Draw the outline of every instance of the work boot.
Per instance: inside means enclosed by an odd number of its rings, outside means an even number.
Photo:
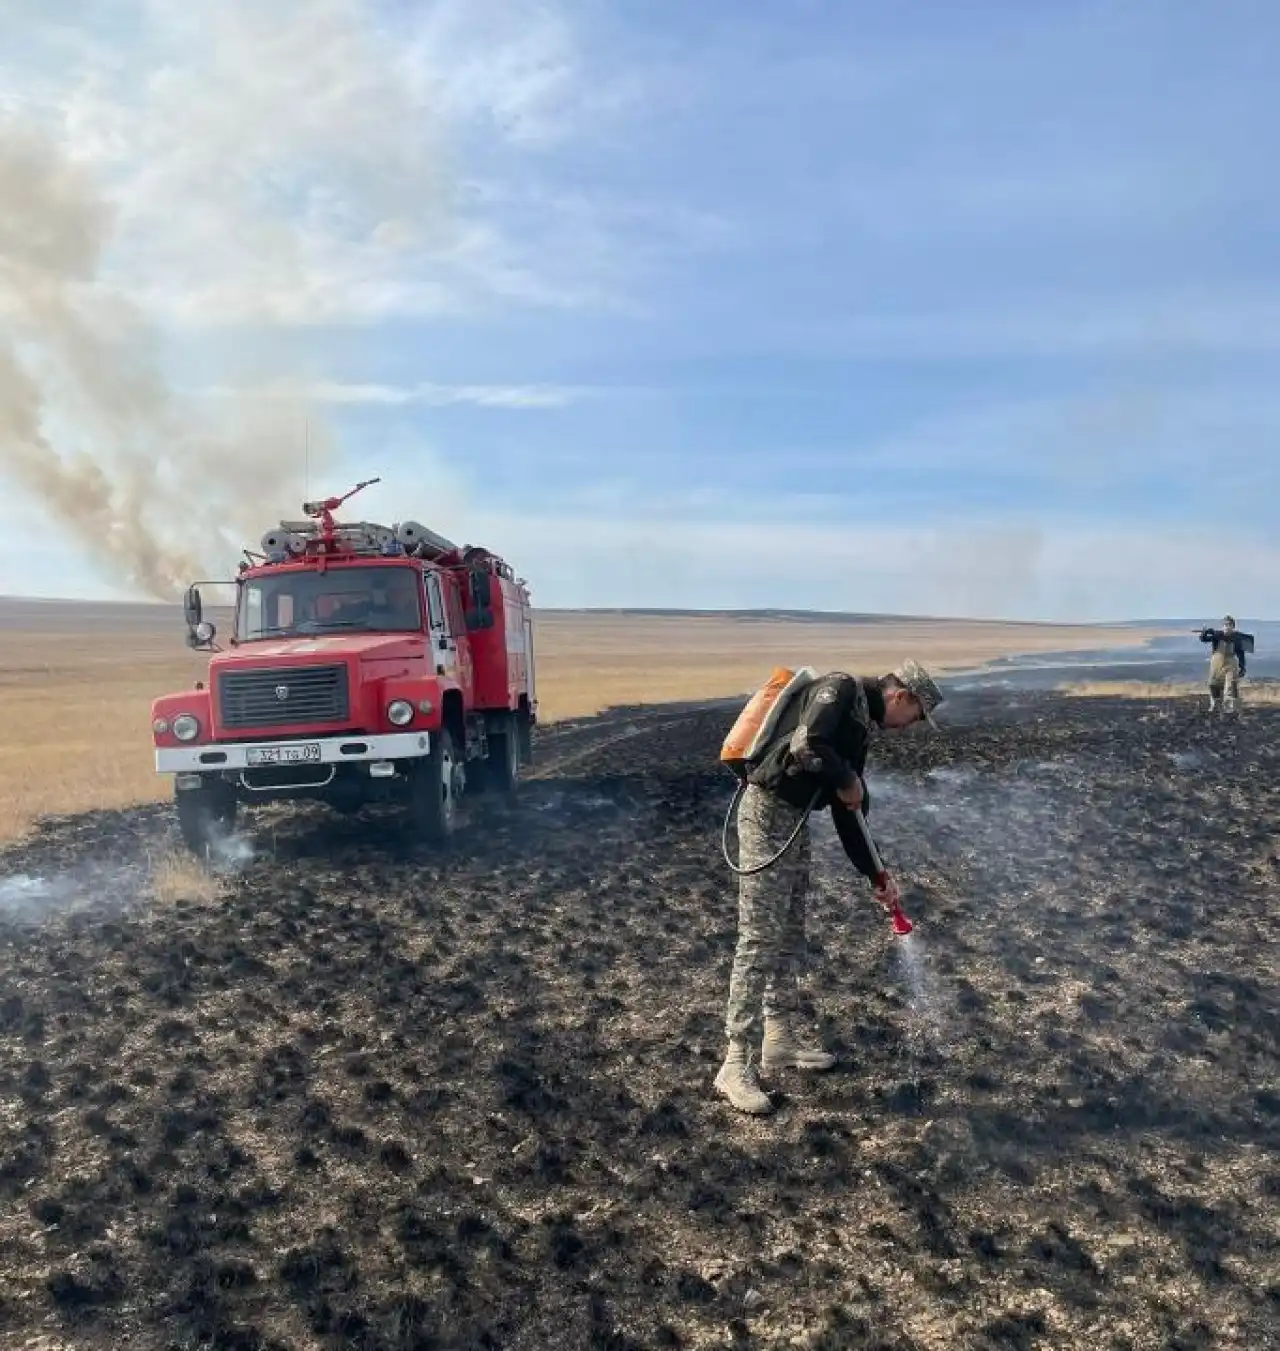
[[[1209,695],[1208,712],[1213,713],[1217,706],[1217,700],[1213,695]]]
[[[784,1016],[766,1017],[761,1066],[764,1071],[787,1068],[815,1071],[827,1071],[836,1064],[836,1056],[816,1047],[803,1045],[800,1041],[792,1018]]]
[[[737,1110],[754,1115],[770,1114],[774,1109],[774,1103],[760,1088],[756,1066],[749,1055],[745,1044],[730,1042],[728,1052],[714,1082],[716,1090],[728,1099]]]

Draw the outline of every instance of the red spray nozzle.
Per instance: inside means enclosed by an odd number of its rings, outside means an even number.
[[[913,931],[913,925],[901,907],[900,901],[896,898],[891,901],[882,903],[889,916],[893,933],[898,936],[907,936]],[[879,889],[884,889],[890,880],[887,871],[881,871],[877,883]]]
[[[899,905],[895,904],[890,911],[891,925],[894,934],[900,936],[909,935],[913,930],[913,926]]]

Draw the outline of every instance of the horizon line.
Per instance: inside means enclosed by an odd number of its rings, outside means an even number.
[[[923,613],[805,609],[772,606],[740,607],[607,606],[535,606],[534,615],[639,615],[681,617],[751,617],[810,618],[849,621],[898,621],[940,623],[981,624],[1047,628],[1167,628],[1198,622],[1189,616],[1185,618],[1069,619],[1020,619],[997,617],[940,615]],[[0,593],[0,601],[31,605],[80,605],[115,608],[180,608],[181,601],[102,599],[68,596],[37,596]],[[1267,623],[1276,621],[1254,618],[1248,622]],[[214,609],[229,609],[223,605]]]

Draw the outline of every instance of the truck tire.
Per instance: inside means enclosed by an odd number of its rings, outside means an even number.
[[[419,762],[411,782],[409,811],[414,834],[431,844],[444,843],[453,835],[456,820],[457,782],[459,766],[452,736],[447,729],[442,728],[433,738],[432,750]]]
[[[532,721],[527,712],[515,715],[520,764],[525,767],[531,766],[533,762]]]
[[[235,826],[238,804],[233,794],[221,784],[210,784],[197,789],[175,791],[175,800],[181,837],[187,849],[200,858],[207,857],[213,845],[227,837]]]
[[[521,758],[518,723],[515,715],[508,714],[493,723],[488,732],[488,752],[484,774],[486,789],[496,794],[509,794],[515,790],[518,783]]]

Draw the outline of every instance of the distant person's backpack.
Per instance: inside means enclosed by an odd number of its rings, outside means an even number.
[[[794,698],[818,677],[813,667],[803,667],[796,670],[779,667],[774,669],[769,678],[747,701],[725,739],[720,752],[720,760],[743,784],[755,765],[767,750],[783,715]]]

